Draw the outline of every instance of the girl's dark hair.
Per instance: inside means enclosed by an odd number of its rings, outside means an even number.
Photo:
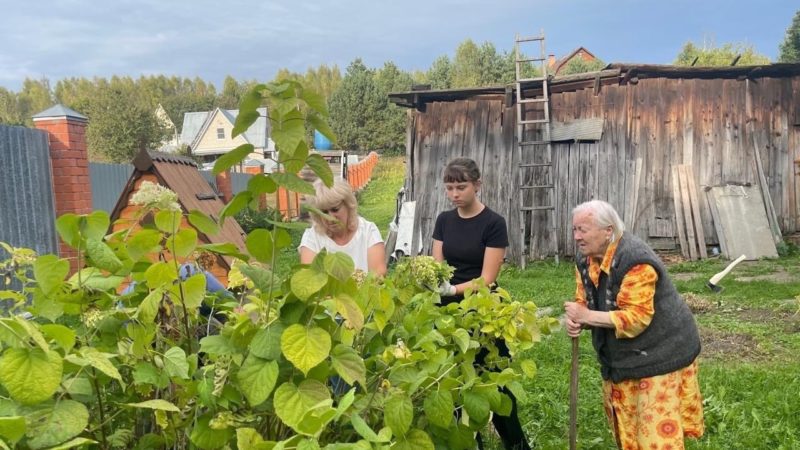
[[[474,160],[467,158],[455,158],[448,163],[443,172],[443,181],[446,183],[476,182],[480,180],[480,171]]]

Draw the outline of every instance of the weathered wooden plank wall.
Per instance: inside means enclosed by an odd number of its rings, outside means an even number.
[[[605,122],[602,140],[597,142],[557,143],[553,146],[557,173],[556,194],[560,205],[557,230],[561,255],[575,255],[571,234],[571,208],[580,202],[595,198],[610,201],[623,217],[635,211],[631,230],[639,236],[669,244],[677,237],[673,200],[671,166],[677,164],[691,164],[702,201],[704,186],[718,185],[729,181],[758,183],[754,161],[754,144],[758,143],[766,177],[782,231],[788,233],[800,231],[800,187],[794,163],[800,156],[800,77],[758,78],[751,80],[753,118],[746,113],[747,92],[744,79],[646,78],[635,84],[604,85],[598,94],[591,88],[551,93],[551,119],[562,123],[584,118],[603,117]],[[424,110],[410,112],[413,133],[408,149],[410,198],[417,200],[417,223],[424,252],[429,251],[432,229],[437,214],[448,208],[441,180],[441,170],[449,159],[463,155],[477,160],[484,175],[482,198],[486,204],[506,217],[511,243],[509,258],[515,262],[522,249],[520,235],[518,162],[534,162],[534,155],[519,155],[515,146],[516,108],[506,107],[503,96],[494,95],[426,104]],[[707,244],[718,243],[708,206],[701,201],[701,212]],[[636,162],[640,157],[643,162],[638,193],[633,194]],[[534,226],[547,228],[546,214],[534,215]],[[748,131],[748,120],[753,120],[754,134]],[[550,248],[546,242],[537,242],[538,248]],[[541,174],[525,182],[536,183]]]

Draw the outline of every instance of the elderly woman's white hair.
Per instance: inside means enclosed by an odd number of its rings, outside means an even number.
[[[617,212],[611,204],[601,200],[592,200],[580,204],[572,210],[573,217],[578,214],[589,213],[592,217],[596,225],[602,228],[608,227],[612,227],[612,234],[610,242],[618,240],[622,235],[625,229],[625,225]]]
[[[314,196],[307,199],[308,203],[319,210],[326,211],[337,206],[341,205],[348,210],[348,218],[347,229],[353,231],[357,229],[358,225],[357,202],[351,187],[348,182],[342,179],[337,179],[329,189],[320,179],[313,184],[316,192]],[[327,234],[327,229],[321,216],[312,212],[311,217],[315,230],[322,234]]]

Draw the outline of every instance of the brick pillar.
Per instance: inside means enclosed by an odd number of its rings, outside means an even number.
[[[86,130],[88,119],[83,115],[61,105],[57,105],[33,116],[34,126],[38,129],[48,132],[53,182],[54,201],[57,217],[67,213],[86,214],[92,212],[92,199],[86,139]],[[78,271],[77,252],[59,241],[59,255],[70,260],[71,272]]]
[[[217,190],[221,197],[223,202],[227,204],[233,197],[232,188],[231,176],[229,170],[225,170],[217,175],[216,178]]]

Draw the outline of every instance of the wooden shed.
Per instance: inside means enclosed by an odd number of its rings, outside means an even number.
[[[556,237],[559,255],[574,255],[575,249],[571,237],[571,208],[588,199],[603,199],[614,205],[633,232],[660,248],[676,248],[677,239],[671,168],[675,165],[691,165],[695,183],[701,193],[700,214],[708,245],[718,241],[702,188],[732,182],[759,184],[756,154],[759,158],[781,232],[796,233],[800,227],[800,179],[794,161],[800,159],[800,64],[780,64],[740,67],[679,67],[675,66],[611,64],[603,71],[549,78],[549,101],[556,209],[555,227],[548,227],[544,216],[533,213],[533,227],[544,230],[533,243],[523,238],[518,204],[521,193],[520,165],[533,159],[517,147],[515,86],[394,93],[389,95],[393,103],[408,108],[406,200],[416,200],[415,239],[428,253],[435,217],[448,207],[440,175],[444,166],[452,157],[465,156],[475,159],[483,171],[482,201],[507,218],[510,242],[508,259],[517,262],[554,254]],[[541,96],[542,81],[521,84],[526,97]]]
[[[184,214],[181,227],[192,227],[184,215],[193,210],[197,210],[218,221],[220,211],[226,206],[218,195],[198,170],[196,163],[191,159],[170,154],[141,151],[133,161],[134,169],[111,214],[112,231],[139,226],[135,221],[139,218],[139,206],[130,204],[130,200],[144,181],[156,183],[175,192]],[[198,230],[198,244],[233,243],[242,253],[246,252],[243,230],[235,220],[228,218],[220,228],[220,232],[212,236],[206,235]],[[227,285],[228,275],[232,262],[232,258],[215,256],[212,266],[209,270],[223,285]]]

